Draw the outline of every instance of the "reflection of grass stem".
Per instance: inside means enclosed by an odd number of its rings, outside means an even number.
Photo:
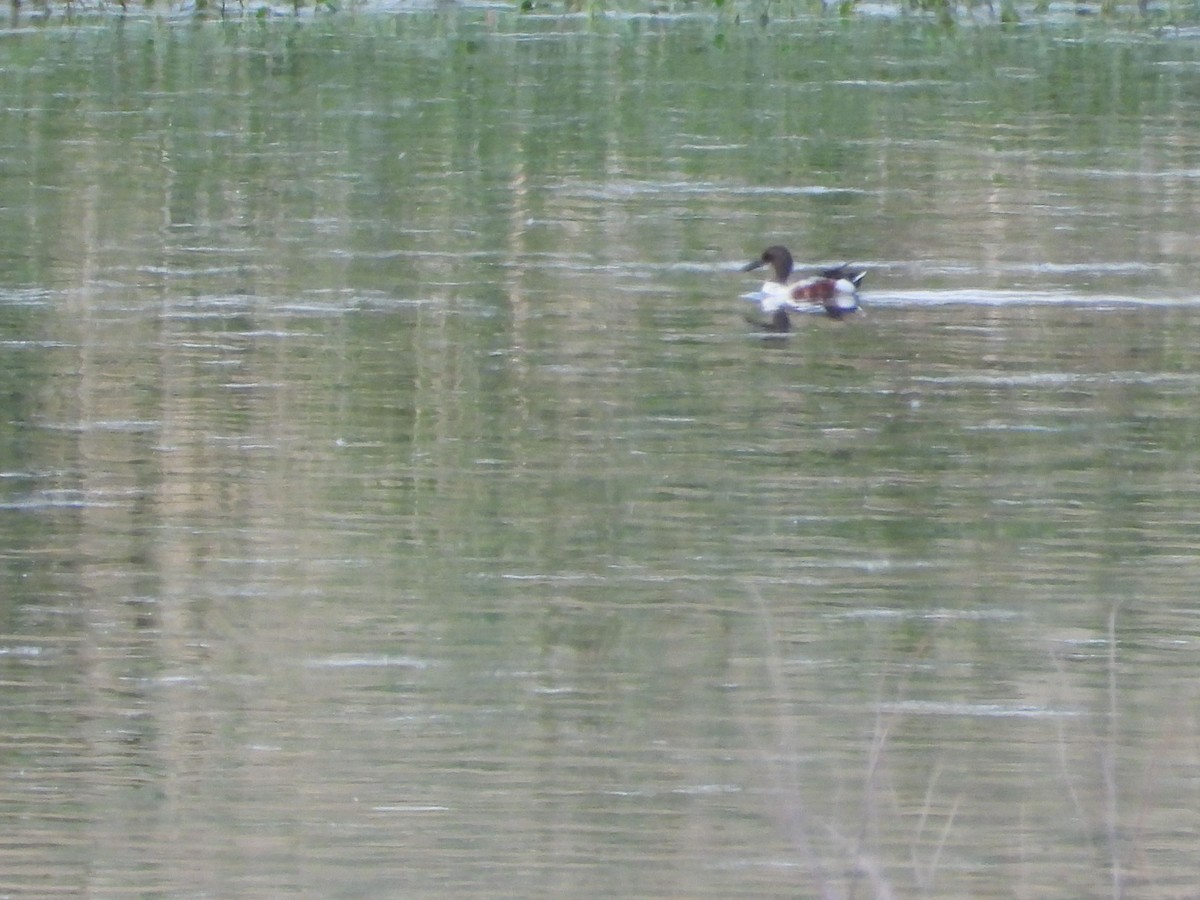
[[[1106,636],[1107,648],[1107,727],[1102,734],[1098,731],[1095,736],[1100,748],[1098,766],[1103,786],[1103,827],[1092,832],[1103,832],[1108,865],[1111,897],[1117,900],[1125,896],[1124,887],[1128,876],[1122,858],[1120,824],[1121,819],[1118,762],[1118,749],[1121,736],[1118,709],[1118,683],[1116,618],[1118,610],[1115,604],[1109,611]],[[1058,760],[1061,778],[1065,785],[1078,821],[1085,823],[1095,820],[1086,810],[1077,788],[1077,777],[1073,775],[1069,755],[1069,744],[1062,719],[1056,719]],[[1061,658],[1055,653],[1053,660],[1061,681],[1065,681],[1066,675]],[[1150,774],[1155,757],[1151,754],[1142,796],[1148,797]]]
[[[870,849],[872,835],[877,839],[882,814],[878,800],[883,789],[880,783],[889,740],[900,713],[883,713],[887,677],[883,678],[863,783],[863,810],[857,833],[850,837],[832,823],[813,823],[802,795],[799,743],[794,712],[788,703],[778,636],[768,606],[755,586],[748,586],[763,623],[764,663],[776,711],[774,719],[778,727],[776,746],[760,746],[760,755],[766,763],[768,779],[780,801],[781,819],[791,844],[813,879],[816,895],[825,900],[857,895],[853,882],[864,882],[874,900],[889,900],[895,895],[881,861]],[[927,861],[923,864],[918,850],[932,814],[941,767],[940,763],[930,777],[910,847],[914,879],[928,892],[934,884],[944,848],[947,844],[961,798],[955,800]],[[830,876],[813,841],[818,831],[845,860],[850,884],[843,886]],[[906,679],[901,678],[895,692],[904,694]]]
[[[961,799],[961,794],[955,798],[929,860],[923,866],[918,856],[918,850],[924,834],[929,813],[933,806],[934,793],[941,774],[942,766],[940,760],[930,776],[920,814],[911,845],[911,862],[918,883],[924,893],[932,891],[941,856],[953,826]]]
[[[889,900],[895,895],[881,860],[870,848],[872,838],[878,838],[882,813],[879,802],[889,740],[900,713],[885,713],[884,695],[888,680],[884,675],[876,705],[877,714],[863,781],[862,819],[854,837],[847,836],[834,823],[814,824],[802,795],[796,715],[789,705],[778,635],[769,610],[757,587],[750,585],[748,589],[758,609],[764,629],[765,666],[776,711],[777,745],[759,747],[773,791],[781,800],[781,814],[790,842],[806,866],[816,888],[816,895],[826,900],[856,896],[854,881],[869,887],[869,895],[877,900]],[[955,798],[925,862],[920,859],[922,842],[935,807],[936,792],[942,769],[940,761],[931,773],[909,849],[914,878],[924,893],[932,890],[962,797]],[[813,839],[819,831],[846,860],[850,883],[844,887],[828,873]],[[900,677],[894,692],[903,697],[907,680]]]
[[[1116,629],[1116,605],[1114,604],[1108,617],[1108,685],[1109,701],[1108,718],[1109,722],[1108,735],[1102,751],[1102,766],[1105,796],[1106,818],[1105,822],[1110,864],[1112,895],[1114,899],[1123,896],[1122,885],[1123,878],[1119,850],[1119,802],[1117,784],[1117,770],[1116,749],[1119,737],[1117,702]]]
[[[926,882],[928,889],[932,889],[933,882],[937,872],[942,851],[946,844],[955,821],[958,808],[963,796],[960,794],[955,797],[931,859],[926,868]]]
[[[767,651],[765,655],[767,672],[778,711],[776,719],[780,724],[779,747],[766,749],[760,754],[766,761],[769,780],[779,796],[788,798],[785,813],[785,820],[792,844],[801,854],[808,866],[822,900],[832,900],[841,896],[828,880],[818,855],[813,848],[810,835],[811,831],[800,793],[799,776],[795,751],[798,746],[793,724],[794,718],[787,708],[777,636],[770,613],[761,594],[755,586],[750,585],[750,589],[763,621]],[[786,783],[781,770],[783,747],[792,749],[793,769]]]

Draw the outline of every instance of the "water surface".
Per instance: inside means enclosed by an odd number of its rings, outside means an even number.
[[[1200,168],[1196,43],[1187,36],[1057,27],[941,33],[913,23],[775,21],[769,29],[685,18],[565,19],[467,11],[287,23],[137,23],[15,29],[0,35],[0,405],[0,710],[0,891],[10,896],[1182,896],[1194,890],[1200,565],[1200,298],[1195,285]],[[870,267],[863,316],[843,324],[812,317],[788,340],[763,340],[740,320],[741,264],[781,240],[807,263],[853,261]]]

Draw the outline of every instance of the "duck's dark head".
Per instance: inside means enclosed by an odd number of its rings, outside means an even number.
[[[754,260],[746,265],[742,270],[747,272],[769,264],[772,268],[774,273],[774,280],[780,283],[786,283],[787,279],[791,274],[793,269],[793,259],[788,249],[780,245],[775,245],[766,249],[758,260]]]

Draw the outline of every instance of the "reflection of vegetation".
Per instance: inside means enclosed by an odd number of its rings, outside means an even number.
[[[667,13],[690,12],[702,16],[710,12],[733,16],[740,21],[756,21],[765,27],[775,20],[816,14],[852,17],[859,9],[861,0],[699,0],[513,0],[513,11],[530,14]],[[892,11],[897,15],[917,15],[948,27],[966,17],[1010,24],[1051,13],[1049,0],[1030,0],[1020,6],[1012,0],[895,0]],[[276,15],[315,13],[335,13],[351,9],[370,10],[373,0],[195,0],[186,6],[198,17],[239,17],[248,15],[263,19]],[[14,17],[26,5],[47,16],[56,11],[68,16],[84,11],[115,11],[123,14],[138,9],[182,8],[186,5],[178,0],[66,0],[57,4],[46,0],[30,4],[10,0]],[[1183,8],[1173,0],[1160,9],[1152,9],[1147,0],[1077,0],[1073,15],[1115,18],[1134,13],[1144,16],[1154,13],[1164,14],[1174,21],[1196,17],[1198,5],[1194,2]]]
[[[791,848],[793,863],[813,897],[967,896],[977,877],[964,862],[978,854],[982,835],[1007,801],[1019,810],[1007,825],[1001,812],[994,844],[984,842],[998,867],[1008,851],[1021,858],[1012,887],[1014,896],[1043,895],[1036,867],[1027,866],[1022,843],[1031,823],[1045,817],[1080,853],[1079,877],[1090,881],[1083,894],[1122,897],[1131,885],[1145,883],[1154,863],[1144,823],[1174,809],[1175,798],[1164,792],[1154,764],[1137,773],[1124,758],[1127,724],[1120,700],[1131,642],[1120,602],[1108,607],[1103,628],[1094,622],[1091,640],[1099,650],[1086,655],[1046,642],[1052,676],[1036,650],[1025,661],[1033,677],[984,671],[977,680],[961,671],[951,687],[935,673],[954,668],[957,643],[971,624],[917,608],[889,618],[896,637],[890,648],[897,656],[873,688],[860,684],[851,704],[814,708],[796,659],[819,660],[821,654],[780,633],[771,609],[754,585],[747,588],[763,628],[763,676],[774,714],[741,717],[767,786],[761,794]],[[1023,773],[1023,785],[999,789],[1006,768]],[[874,709],[873,727],[864,728],[859,706]],[[856,729],[837,733],[842,718],[855,721]],[[837,732],[835,751],[825,744]],[[826,678],[837,662],[825,662]],[[849,667],[840,677],[853,683]]]
[[[899,0],[894,5],[894,13],[922,15],[944,25],[951,25],[962,18],[981,18],[1006,24],[1012,24],[1033,16],[1044,16],[1050,12],[1049,0],[1033,0],[1020,6],[1012,0]],[[791,17],[816,11],[847,17],[853,15],[860,7],[860,0],[813,0],[807,3],[794,3],[789,6],[779,0],[751,0],[745,3],[734,0],[710,0],[716,9],[732,9],[742,19],[755,18],[765,25],[775,18]],[[1143,15],[1152,12],[1146,0],[1080,0],[1073,11],[1076,16],[1100,15],[1106,17],[1120,16],[1135,11]],[[1184,14],[1174,2],[1165,11],[1174,19]]]

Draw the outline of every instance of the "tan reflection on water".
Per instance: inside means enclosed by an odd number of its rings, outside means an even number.
[[[736,31],[717,43],[712,22],[572,21],[433,13],[388,20],[179,28],[144,24],[26,35],[47,75],[44,88],[4,70],[22,126],[3,126],[20,189],[0,217],[7,277],[0,296],[4,380],[2,710],[0,893],[241,896],[1180,896],[1192,891],[1197,730],[1195,683],[1197,303],[1189,277],[1196,209],[1187,42],[1077,40],[1074,32],[939,37],[902,23],[796,24],[797,35]],[[740,322],[738,263],[780,238],[808,262],[854,260],[872,268],[862,317],[844,324],[814,318],[787,341],[763,342]]]

